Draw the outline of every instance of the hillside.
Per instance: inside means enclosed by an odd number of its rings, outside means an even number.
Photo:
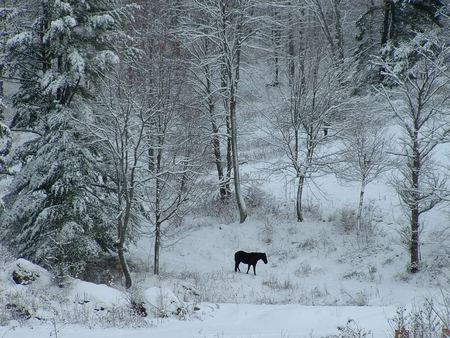
[[[0,257],[0,338],[149,338],[450,338],[450,111],[448,103],[450,99],[450,1],[381,0],[82,0],[13,0],[0,5]],[[235,252],[249,252],[262,259],[248,272],[244,263],[235,271]]]

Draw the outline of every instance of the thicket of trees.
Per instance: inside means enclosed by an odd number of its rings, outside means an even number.
[[[0,174],[11,181],[4,195],[0,215],[1,239],[19,255],[56,270],[61,276],[80,273],[90,259],[104,253],[117,253],[128,288],[133,284],[126,257],[127,246],[149,228],[153,236],[154,274],[160,274],[160,249],[165,237],[181,230],[182,218],[202,194],[200,180],[213,171],[219,201],[236,200],[241,224],[247,218],[247,210],[240,175],[239,114],[244,114],[242,89],[248,81],[251,67],[265,70],[267,80],[259,88],[276,93],[279,99],[265,110],[267,143],[282,153],[276,169],[291,172],[297,181],[296,219],[303,222],[302,199],[305,183],[331,170],[345,179],[359,181],[361,186],[358,208],[358,229],[361,222],[365,186],[381,173],[394,167],[397,174],[394,183],[409,219],[410,235],[411,273],[419,270],[421,215],[447,197],[446,181],[434,169],[433,150],[447,140],[450,129],[447,102],[449,90],[448,4],[444,1],[378,0],[188,0],[184,1],[106,0],[42,0],[36,1],[6,0],[1,3],[0,16],[2,24],[0,65],[2,80],[17,87],[12,96],[3,97],[0,103]],[[388,148],[395,161],[387,157],[385,127],[398,128],[400,143],[396,149]],[[23,142],[12,144],[14,133],[23,135]]]

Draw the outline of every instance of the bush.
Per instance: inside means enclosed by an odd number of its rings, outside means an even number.
[[[346,324],[345,326],[340,326],[337,328],[339,332],[338,335],[337,335],[333,337],[340,338],[360,338],[371,337],[371,333],[370,329],[369,331],[359,327],[359,326],[353,319],[349,319]]]
[[[273,240],[274,231],[273,226],[273,222],[271,218],[266,216],[263,227],[260,233],[260,238],[262,242],[269,245],[270,244],[272,244]]]
[[[450,303],[447,303],[444,296],[444,303],[439,306],[434,303],[433,300],[428,300],[418,307],[413,307],[408,313],[404,307],[399,307],[396,312],[396,316],[390,320],[391,327],[394,331],[405,332],[407,331],[411,337],[429,338],[440,337],[443,328],[448,326],[450,318]]]
[[[360,229],[357,229],[357,210],[353,208],[349,207],[344,207],[338,210],[338,216],[339,224],[342,228],[344,232],[349,233],[356,233],[358,239],[358,243],[368,245],[374,237],[376,233],[376,225],[382,221],[382,214],[380,209],[376,205],[373,201],[369,201],[362,209]]]
[[[343,208],[339,210],[339,223],[345,232],[351,232],[355,230],[356,226],[356,212],[353,208],[347,207],[343,207]]]
[[[249,211],[252,211],[253,214],[268,215],[278,218],[281,214],[281,209],[278,203],[274,197],[268,193],[265,192],[254,184],[252,184],[244,189],[244,197]]]

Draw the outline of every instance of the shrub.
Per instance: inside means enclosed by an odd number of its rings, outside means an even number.
[[[272,276],[267,280],[263,281],[262,284],[274,290],[293,290],[298,288],[297,284],[293,284],[289,278],[284,280],[280,280],[275,277],[276,276]]]
[[[254,184],[247,186],[244,190],[244,195],[247,205],[248,210],[253,212],[253,214],[268,215],[279,218],[281,214],[281,210],[279,204],[273,196],[268,193],[264,191]]]
[[[345,232],[352,232],[356,227],[356,212],[353,208],[347,207],[343,207],[343,208],[339,210],[339,223]]]
[[[391,327],[395,331],[403,332],[408,331],[411,337],[429,338],[440,337],[442,328],[448,326],[450,318],[450,304],[445,301],[446,297],[444,295],[444,303],[439,306],[437,306],[433,300],[428,300],[426,301],[418,307],[414,307],[408,312],[404,307],[400,307],[397,309],[395,317],[390,320]]]
[[[273,240],[274,231],[273,226],[272,220],[271,218],[267,216],[265,219],[264,224],[260,233],[260,238],[263,243],[268,244],[272,244]]]
[[[346,324],[345,326],[338,326],[338,328],[337,328],[339,332],[337,336],[335,337],[344,338],[360,338],[371,337],[371,331],[359,327],[359,326],[353,319],[349,319]]]

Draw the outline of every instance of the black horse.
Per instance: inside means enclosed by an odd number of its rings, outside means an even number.
[[[247,275],[250,269],[250,266],[253,266],[254,274],[255,276],[256,274],[255,268],[257,263],[261,258],[266,265],[267,263],[267,257],[265,253],[253,252],[248,253],[243,251],[237,251],[234,256],[235,260],[235,272],[240,271],[239,266],[240,263],[248,264],[248,268],[247,273]]]

